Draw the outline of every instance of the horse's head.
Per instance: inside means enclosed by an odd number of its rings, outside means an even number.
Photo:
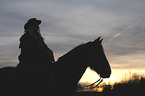
[[[86,54],[88,56],[84,56],[87,58],[85,58],[85,62],[89,64],[88,66],[93,70],[99,74],[101,78],[102,77],[105,78],[109,78],[111,74],[111,69],[108,61],[105,55],[102,44],[101,44],[103,39],[100,38],[102,37],[98,37],[95,41],[86,43],[85,46],[86,44],[86,51],[87,49]]]

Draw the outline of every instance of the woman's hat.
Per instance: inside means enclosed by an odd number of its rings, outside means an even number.
[[[24,29],[25,29],[31,26],[32,25],[37,25],[37,26],[41,24],[41,20],[37,20],[36,18],[33,18],[29,19],[27,23],[24,25]]]

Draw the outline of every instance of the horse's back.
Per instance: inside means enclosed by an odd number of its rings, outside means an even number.
[[[3,67],[5,68],[1,68],[0,71],[0,96],[12,96],[14,94],[16,95],[14,96],[19,96],[15,94],[20,93],[18,91],[18,83],[19,85],[18,80],[18,73],[16,72],[16,68],[14,67]]]
[[[0,75],[5,75],[10,73],[8,72],[14,72],[16,68],[17,67],[4,67],[0,69]]]
[[[3,67],[5,68],[1,68],[0,71],[0,79],[1,77],[0,81],[2,80],[6,80],[6,81],[10,79],[10,78],[13,79],[14,79],[14,77],[16,74],[16,68],[14,67]],[[1,83],[2,82],[0,82],[0,83]]]

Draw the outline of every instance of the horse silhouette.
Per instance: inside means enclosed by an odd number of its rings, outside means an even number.
[[[104,53],[104,51],[101,43],[103,39],[100,40],[100,37],[95,40],[95,41],[80,45],[76,47],[72,50],[63,56],[59,58],[57,62],[54,65],[54,72],[56,77],[53,82],[54,82],[52,88],[51,87],[52,91],[50,92],[53,92],[51,96],[58,96],[56,95],[65,96],[74,96],[76,90],[77,84],[81,78],[85,71],[87,67],[89,67],[100,75],[100,77],[105,78],[109,78],[111,73],[111,69],[107,59]]]
[[[76,47],[61,57],[53,64],[52,69],[54,74],[54,78],[52,80],[51,84],[47,84],[50,82],[46,82],[46,86],[43,88],[39,90],[35,90],[35,92],[30,92],[27,85],[20,75],[15,67],[7,67],[0,69],[0,93],[1,96],[49,96],[47,95],[54,96],[58,96],[56,95],[65,96],[74,96],[76,90],[77,84],[81,78],[85,71],[87,67],[89,67],[97,73],[103,78],[109,78],[111,73],[111,69],[108,61],[105,55],[102,44],[101,43],[103,39],[100,38],[100,37],[95,40],[95,41],[82,44]]]

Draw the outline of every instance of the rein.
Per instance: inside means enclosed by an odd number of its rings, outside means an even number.
[[[100,83],[103,82],[103,78],[100,77],[98,80],[91,84],[83,87],[80,87],[81,89],[93,89],[93,88],[96,88]],[[95,84],[96,84],[96,85]],[[94,86],[95,85],[95,86]]]

